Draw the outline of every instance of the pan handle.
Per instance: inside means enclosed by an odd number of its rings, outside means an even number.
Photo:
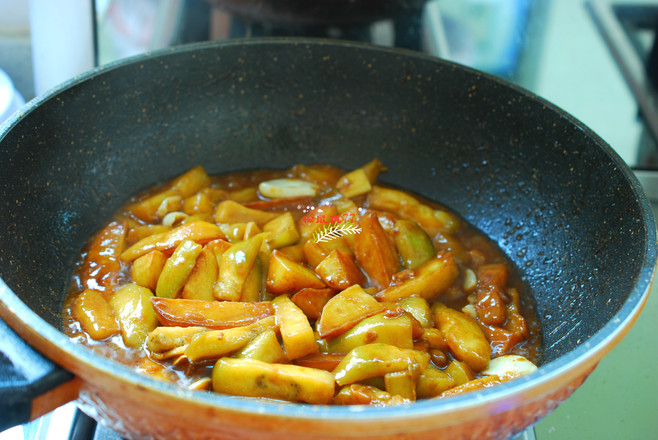
[[[78,381],[74,375],[55,364],[41,355],[20,338],[4,321],[0,319],[0,432],[4,430],[33,420],[49,412],[59,406],[77,397]]]

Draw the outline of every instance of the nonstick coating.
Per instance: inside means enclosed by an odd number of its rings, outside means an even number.
[[[641,187],[621,159],[587,128],[547,102],[490,76],[419,54],[352,43],[277,39],[195,45],[161,52],[87,74],[57,93],[50,93],[29,104],[22,115],[5,124],[4,137],[0,139],[0,248],[0,276],[18,297],[47,322],[61,329],[60,311],[73,266],[88,237],[133,194],[201,163],[211,173],[260,168],[286,168],[296,163],[328,163],[350,170],[376,157],[389,167],[382,180],[446,204],[498,243],[517,268],[535,300],[543,338],[544,363],[550,362],[578,347],[605,327],[605,333],[615,327],[608,321],[624,319],[648,286],[655,261],[655,223]]]

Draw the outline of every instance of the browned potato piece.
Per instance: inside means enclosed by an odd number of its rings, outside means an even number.
[[[344,354],[324,353],[323,352],[308,356],[295,360],[295,364],[297,365],[329,371],[333,371],[344,357]]]
[[[413,319],[410,314],[405,313],[395,316],[388,316],[388,313],[378,313],[360,321],[359,323],[344,333],[330,340],[326,341],[326,351],[333,353],[346,353],[359,346],[371,343],[383,343],[395,346],[399,348],[410,349],[414,348],[413,335]]]
[[[254,359],[265,362],[272,363],[284,363],[288,360],[280,344],[277,336],[274,330],[268,329],[263,332],[250,341],[247,345],[234,354],[233,357],[237,358]]]
[[[95,290],[87,289],[81,295],[76,298],[72,312],[75,319],[79,321],[83,330],[89,334],[92,339],[97,340],[102,340],[119,333],[119,326],[114,318],[113,312],[110,306],[101,293]]]
[[[201,326],[214,329],[223,329],[248,325],[258,321],[274,314],[274,308],[270,302],[255,302],[209,301],[182,299],[172,299],[152,297],[151,302],[161,325],[170,326]]]
[[[219,300],[240,301],[245,282],[255,264],[264,236],[261,234],[244,241],[232,244],[228,250],[224,251],[220,259],[218,279],[214,287],[214,297]]]
[[[172,181],[171,184],[171,188],[179,192],[184,197],[192,196],[193,194],[210,185],[210,178],[202,166],[199,165],[192,168]]]
[[[200,362],[217,359],[241,349],[257,336],[268,329],[278,329],[275,316],[269,316],[250,325],[221,330],[212,330],[202,333],[188,344],[184,351],[185,356],[192,362]]]
[[[150,332],[146,340],[146,346],[149,351],[153,353],[165,353],[178,348],[186,346],[193,339],[202,333],[209,330],[204,327],[158,327]]]
[[[447,390],[441,393],[440,397],[442,398],[454,396],[462,394],[468,392],[492,387],[496,385],[500,384],[505,381],[496,376],[486,376],[488,377],[478,378],[473,380],[466,383]]]
[[[449,308],[442,304],[437,302],[432,307],[434,314],[434,320],[437,326],[445,336],[447,344],[455,357],[469,365],[469,367],[475,371],[479,371],[485,368],[488,364],[491,357],[491,348],[481,329],[475,320],[462,312]]]
[[[213,212],[214,206],[210,198],[205,192],[199,192],[184,199],[182,207],[183,212],[189,215],[200,214],[200,213],[207,214]]]
[[[119,258],[125,247],[127,231],[127,222],[112,222],[99,233],[92,242],[84,261],[80,276],[82,284],[85,288],[103,291],[113,290],[116,286],[120,275],[121,267]]]
[[[288,292],[293,293],[305,288],[314,288],[318,289],[325,288],[325,284],[313,270],[297,262],[281,252],[275,250],[272,254],[269,262],[269,266],[267,278],[267,287],[268,291],[275,294],[279,294]]]
[[[192,299],[210,301],[214,300],[214,285],[217,280],[218,274],[218,263],[212,248],[206,245],[197,258],[194,267],[191,272],[188,279],[183,288],[182,297],[186,299]]]
[[[384,377],[386,392],[394,396],[396,395],[401,397],[410,401],[415,401],[417,396],[416,393],[416,381],[411,372],[407,370],[408,371],[403,371],[387,373]]]
[[[147,198],[134,203],[128,207],[128,211],[132,213],[136,217],[141,220],[148,223],[152,223],[158,220],[158,210],[165,200],[172,197],[180,197],[181,193],[178,191],[173,189],[169,189],[160,192]]]
[[[355,348],[347,354],[334,371],[335,380],[338,385],[345,385],[376,377],[383,377],[389,373],[403,371],[422,373],[429,364],[429,355],[415,350],[401,349],[391,345],[378,343],[372,343]]]
[[[164,267],[167,260],[166,255],[159,251],[155,250],[148,253],[134,260],[131,270],[131,276],[134,282],[153,291],[156,289],[158,279]]]
[[[360,168],[346,174],[339,179],[336,185],[336,189],[338,189],[342,195],[348,198],[352,198],[358,196],[368,193],[372,187],[367,174]]]
[[[290,212],[286,212],[266,223],[263,227],[263,231],[270,233],[270,235],[267,240],[272,249],[276,249],[294,244],[299,240],[300,235],[292,215]]]
[[[275,309],[276,316],[280,331],[284,349],[287,355],[288,359],[293,360],[318,352],[318,348],[313,330],[306,316],[286,295],[280,295],[273,299],[272,303]]]
[[[248,208],[232,200],[225,200],[217,205],[215,213],[215,221],[219,223],[226,223],[230,224],[237,223],[247,223],[252,221],[261,226],[280,215],[279,213],[273,212],[269,212]]]
[[[392,277],[400,268],[398,258],[395,250],[378,220],[377,216],[374,212],[370,211],[361,217],[359,225],[362,231],[354,236],[355,244],[355,252],[356,260],[367,275],[374,286],[381,290],[389,286]]]
[[[449,374],[430,365],[420,376],[417,382],[416,390],[418,398],[430,398],[439,396],[443,392],[455,386],[456,382]]]
[[[336,249],[334,250],[326,257],[322,261],[315,270],[329,287],[338,290],[343,290],[355,284],[362,284],[364,281],[364,277],[352,256],[343,253]]]
[[[358,384],[355,383],[341,388],[334,398],[333,403],[337,405],[398,405],[412,402],[399,396],[394,396],[374,386]]]
[[[213,240],[226,238],[224,234],[218,226],[204,221],[197,221],[183,225],[164,233],[156,234],[146,237],[124,251],[120,257],[123,262],[130,262],[139,257],[151,251],[156,250],[167,253],[173,251],[183,240],[190,240],[202,245]]]
[[[260,397],[290,401],[317,404],[329,404],[333,398],[335,385],[332,374],[326,371],[288,364],[272,364],[252,359],[241,359],[223,358],[216,363],[212,373],[213,387],[214,391],[232,395],[252,397]]]
[[[328,288],[319,289],[311,288],[303,288],[292,296],[291,299],[304,313],[309,319],[314,320],[318,319],[323,309],[329,300],[335,295],[335,290]]]
[[[317,330],[321,338],[333,338],[345,332],[362,320],[368,317],[384,311],[385,306],[379,302],[366,292],[358,285],[353,286],[344,290],[330,299],[325,306],[317,323]]]
[[[131,347],[140,347],[144,342],[150,332],[157,327],[157,319],[149,298],[153,297],[152,292],[147,288],[131,283],[120,288],[110,299],[109,303],[119,324],[123,341],[126,346]]]
[[[155,293],[158,297],[175,298],[182,289],[190,274],[194,268],[197,257],[202,252],[203,246],[190,240],[184,240],[178,245],[170,258],[166,262],[158,279]]]
[[[439,232],[446,233],[455,233],[460,227],[460,223],[458,219],[448,212],[434,209],[421,203],[414,197],[401,191],[389,188],[385,188],[377,186],[373,186],[372,190],[368,193],[367,204],[372,209],[378,209],[396,213],[403,218],[416,221],[431,237]]]
[[[451,253],[440,254],[422,265],[413,272],[415,276],[399,284],[391,286],[386,289],[379,292],[374,296],[381,301],[393,301],[412,296],[419,296],[429,301],[434,300],[446,291],[455,281],[459,275],[459,269]]]

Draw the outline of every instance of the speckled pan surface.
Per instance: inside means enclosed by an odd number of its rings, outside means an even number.
[[[35,342],[40,349],[80,375],[103,376],[101,383],[141,384],[153,393],[216,408],[232,408],[240,413],[262,412],[294,419],[359,420],[445,419],[446,414],[468,410],[479,418],[492,411],[491,402],[507,409],[525,399],[536,399],[582,378],[628,329],[646,299],[656,263],[656,231],[650,207],[637,180],[622,160],[591,131],[557,108],[509,84],[472,70],[414,53],[350,43],[275,39],[203,44],[163,51],[91,72],[27,105],[24,114],[6,123],[0,135],[0,247],[0,277],[16,295],[0,291],[4,306],[21,320],[24,334],[41,334]],[[88,236],[132,194],[200,163],[211,173],[267,167],[284,168],[296,163],[330,163],[350,170],[376,157],[389,167],[382,179],[446,204],[496,241],[522,274],[536,302],[543,335],[544,365],[537,373],[497,389],[440,402],[422,402],[403,409],[366,409],[327,408],[310,411],[302,405],[264,405],[218,396],[192,396],[141,378],[72,344],[59,332],[59,311],[73,263]]]

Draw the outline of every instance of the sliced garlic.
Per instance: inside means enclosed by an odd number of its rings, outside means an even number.
[[[165,215],[161,223],[165,226],[173,226],[181,222],[187,218],[188,214],[178,211],[170,212]]]
[[[467,315],[475,319],[477,316],[475,308],[473,304],[468,304],[463,307],[462,307],[461,311]]]
[[[466,292],[470,292],[471,291],[476,287],[477,283],[477,278],[473,270],[467,268],[464,272],[463,290]]]
[[[173,211],[178,211],[181,209],[183,198],[178,195],[166,197],[161,203],[157,209],[156,214],[159,218],[163,218],[169,213]]]
[[[511,379],[520,377],[531,373],[537,369],[537,366],[523,356],[517,355],[504,355],[499,357],[492,359],[486,369],[481,372],[481,374],[492,376],[497,376],[504,379]]]
[[[299,179],[294,179],[282,178],[261,182],[258,187],[260,193],[265,197],[276,199],[281,198],[288,198],[306,196],[315,196],[319,187],[318,185]]]

